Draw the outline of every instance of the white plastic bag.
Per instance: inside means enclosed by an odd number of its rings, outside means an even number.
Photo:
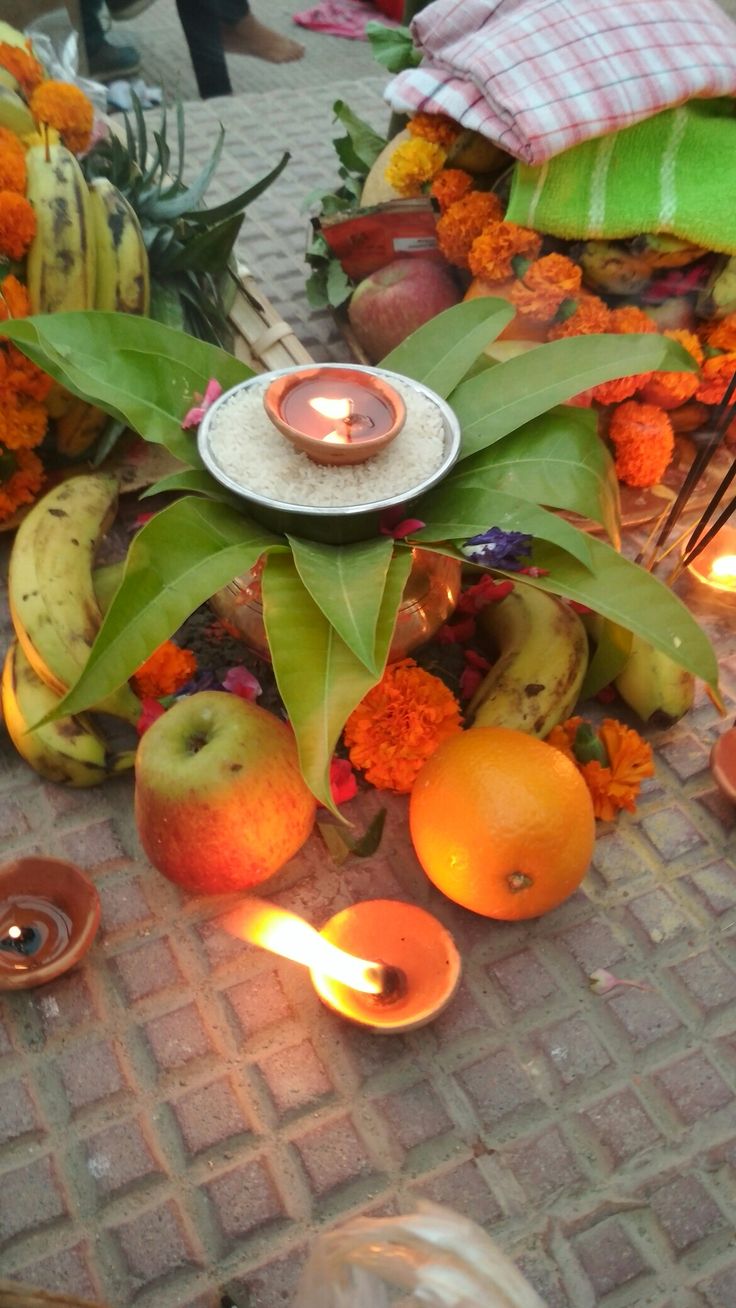
[[[316,1238],[299,1284],[293,1308],[387,1308],[398,1301],[394,1290],[404,1291],[399,1308],[546,1308],[543,1302],[522,1275],[479,1226],[452,1211],[425,1201],[419,1201],[416,1213],[382,1219],[358,1218]]]
[[[75,84],[85,93],[99,112],[104,113],[107,106],[107,90],[104,85],[79,75],[79,37],[72,24],[66,7],[46,12],[23,29],[32,42],[34,53],[41,62],[50,78]]]

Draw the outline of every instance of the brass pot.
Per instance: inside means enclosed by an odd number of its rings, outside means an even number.
[[[459,597],[461,582],[461,565],[458,559],[416,548],[412,550],[412,568],[405,587],[388,656],[388,662],[396,662],[430,639],[451,614]],[[253,571],[236,578],[211,598],[210,605],[227,629],[261,657],[271,660],[263,618],[260,575],[262,570],[260,562]]]

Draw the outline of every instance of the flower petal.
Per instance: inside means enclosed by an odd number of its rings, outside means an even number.
[[[223,689],[251,702],[256,700],[262,693],[262,687],[259,681],[248,669],[240,664],[229,669],[222,682]]]

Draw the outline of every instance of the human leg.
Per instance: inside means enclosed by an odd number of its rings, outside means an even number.
[[[259,22],[251,12],[247,0],[216,0],[221,23],[221,31],[224,48],[229,53],[247,55],[275,63],[288,62],[300,59],[304,53],[304,47],[299,43],[278,33]]]
[[[218,23],[219,10],[215,9],[214,0],[176,0],[177,9],[188,47],[200,95],[203,99],[232,94],[232,90]]]
[[[93,78],[102,82],[133,75],[140,68],[140,58],[137,49],[132,46],[119,46],[107,41],[101,17],[102,0],[80,0],[80,12],[85,46],[90,73]]]

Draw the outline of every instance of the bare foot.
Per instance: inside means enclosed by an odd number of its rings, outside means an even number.
[[[275,63],[288,62],[300,59],[304,54],[304,46],[263,25],[252,14],[248,14],[235,24],[221,24],[224,49],[228,53],[248,55]]]

